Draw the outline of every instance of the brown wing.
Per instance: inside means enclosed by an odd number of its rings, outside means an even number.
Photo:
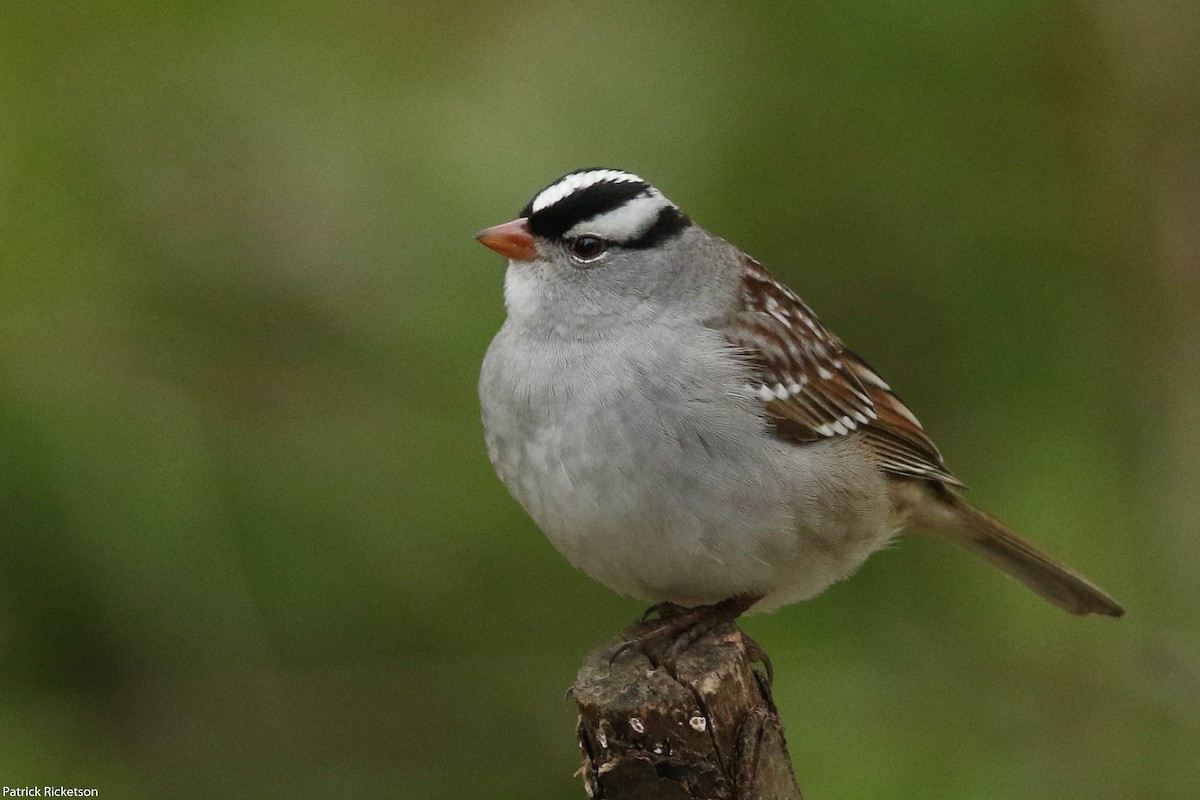
[[[777,431],[788,439],[809,441],[861,432],[874,449],[882,469],[898,474],[935,480],[957,486],[963,486],[946,468],[940,454],[916,418],[876,373],[822,325],[797,294],[773,278],[759,263],[747,257],[739,310],[717,321],[715,325],[732,344],[744,353],[756,372],[758,383],[752,387],[765,404],[769,414],[778,421]]]

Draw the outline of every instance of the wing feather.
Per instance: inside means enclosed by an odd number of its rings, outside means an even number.
[[[963,486],[946,468],[939,452],[915,416],[874,370],[824,327],[798,295],[771,276],[758,262],[748,257],[737,311],[712,323],[747,360],[755,374],[756,383],[751,387],[763,401],[769,415],[777,421],[776,433],[790,440],[802,442],[861,433],[876,454],[881,468],[892,473],[930,479],[956,486]]]

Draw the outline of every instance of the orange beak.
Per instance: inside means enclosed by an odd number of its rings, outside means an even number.
[[[474,237],[482,244],[502,255],[517,261],[533,261],[537,255],[534,239],[528,228],[528,224],[525,218],[518,219],[480,231]]]

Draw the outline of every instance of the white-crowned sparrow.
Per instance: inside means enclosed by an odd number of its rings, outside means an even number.
[[[509,259],[504,290],[508,318],[487,352],[479,384],[490,461],[513,495],[568,561],[616,592],[687,607],[720,603],[734,615],[748,609],[767,610],[812,597],[852,572],[903,529],[910,528],[962,544],[1067,611],[1121,616],[1124,610],[1106,593],[964,501],[953,490],[961,486],[916,418],[874,371],[822,325],[800,298],[746,254],[696,225],[674,204],[638,176],[598,167],[569,173],[538,193],[513,222],[483,230],[476,239]]]

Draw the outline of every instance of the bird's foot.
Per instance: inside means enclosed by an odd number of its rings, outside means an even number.
[[[659,620],[663,620],[691,610],[687,607],[676,604],[671,602],[663,601],[650,606],[644,611],[639,620],[632,628],[640,624],[647,623],[653,615],[657,615]]]
[[[655,666],[664,665],[671,673],[678,658],[704,636],[723,624],[733,621],[760,599],[758,595],[734,596],[715,604],[688,607],[666,602],[655,604],[644,613],[639,621],[624,631],[624,639],[609,657],[610,664],[625,653],[631,651],[643,653]],[[764,651],[754,640],[739,629],[749,657],[753,660],[762,662],[767,672],[768,684],[773,680],[773,668]],[[657,613],[656,619],[648,618]]]

